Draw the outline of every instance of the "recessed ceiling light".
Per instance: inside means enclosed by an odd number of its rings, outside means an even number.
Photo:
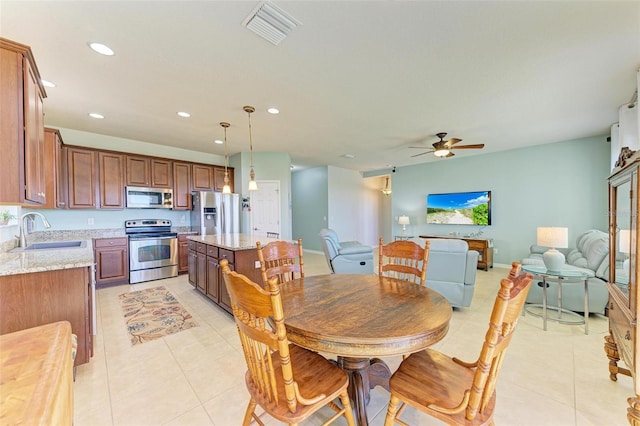
[[[41,79],[43,86],[51,88],[56,87],[56,85],[54,83],[47,80]]]
[[[104,119],[104,116],[102,114],[96,113],[89,113],[89,116],[96,119]]]
[[[355,158],[355,155],[351,154],[344,154],[341,156],[348,159],[352,159]]]
[[[179,117],[187,118],[192,117],[190,116],[192,115],[187,112],[179,111],[181,112],[177,112],[177,115],[181,116]]]
[[[269,107],[267,110],[268,113],[273,114],[279,114],[279,109],[274,107]]]
[[[217,144],[223,144],[225,143],[221,140],[214,140],[214,143]]]
[[[88,43],[88,44],[90,48],[98,53],[109,56],[113,56],[114,55],[114,51],[112,49],[105,45],[101,43],[95,42],[90,42],[92,43]]]

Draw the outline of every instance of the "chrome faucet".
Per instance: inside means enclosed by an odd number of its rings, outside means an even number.
[[[27,217],[32,216],[35,221],[35,216],[39,216],[43,223],[46,228],[50,228],[51,226],[45,216],[38,212],[29,212],[21,215],[19,220],[20,230],[20,242],[19,247],[23,248],[26,247],[26,228],[25,221]]]

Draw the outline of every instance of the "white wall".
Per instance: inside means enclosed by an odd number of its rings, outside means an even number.
[[[81,146],[99,149],[109,150],[153,156],[172,159],[216,165],[224,165],[224,156],[172,147],[133,140],[114,137],[71,129],[63,128],[59,128],[64,144]]]
[[[370,245],[377,245],[379,222],[379,190],[375,189],[368,185],[359,172],[335,167],[328,166],[328,215],[328,227],[336,231],[340,239],[345,241],[354,240]]]

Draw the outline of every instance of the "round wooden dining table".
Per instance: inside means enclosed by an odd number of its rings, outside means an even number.
[[[379,385],[389,390],[390,370],[386,363],[377,357],[408,354],[424,349],[441,340],[447,333],[452,312],[450,303],[437,292],[417,284],[376,275],[358,274],[331,274],[305,277],[283,283],[281,289],[287,335],[290,342],[314,351],[337,355],[337,363],[349,376],[349,392],[358,425],[367,425],[366,405],[369,399],[369,390]]]

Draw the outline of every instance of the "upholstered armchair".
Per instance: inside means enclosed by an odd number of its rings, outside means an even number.
[[[325,228],[320,231],[320,236],[323,249],[328,264],[333,273],[356,274],[373,274],[373,248],[356,241],[339,241],[337,234],[334,230]]]
[[[469,250],[467,242],[459,239],[439,239],[429,239],[429,256],[427,266],[426,286],[440,293],[455,307],[466,307],[470,306],[474,292],[477,267],[479,255],[477,251]]]

